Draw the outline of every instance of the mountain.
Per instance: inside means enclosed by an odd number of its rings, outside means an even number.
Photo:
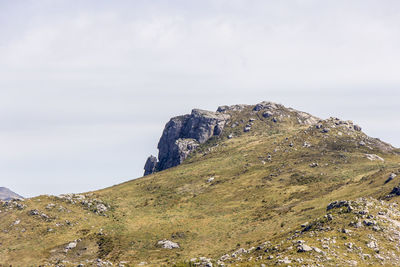
[[[338,266],[363,265],[397,265],[400,234],[400,212],[398,206],[400,191],[400,150],[378,139],[367,136],[357,124],[336,118],[321,119],[306,113],[271,102],[263,102],[256,105],[221,106],[216,112],[194,110],[189,114],[172,118],[166,125],[158,146],[158,157],[152,156],[146,163],[146,176],[98,191],[57,196],[40,196],[22,201],[9,201],[0,205],[0,265],[29,266],[33,265],[86,266],[136,265],[155,266],[165,265],[186,266],[236,265],[241,266],[269,266],[277,264],[296,266],[309,265]]]
[[[13,192],[7,188],[4,187],[0,187],[0,200],[4,200],[19,199],[23,199],[23,197]]]

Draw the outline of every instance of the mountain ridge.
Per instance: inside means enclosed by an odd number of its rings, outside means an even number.
[[[396,251],[396,245],[379,234],[394,236],[397,230],[397,211],[395,205],[399,204],[400,164],[399,150],[379,140],[365,135],[359,126],[350,121],[331,118],[325,120],[270,102],[263,102],[256,105],[237,105],[218,108],[219,112],[230,116],[219,135],[212,134],[208,140],[199,144],[180,164],[127,182],[97,191],[59,196],[41,196],[23,201],[0,202],[0,264],[26,265],[103,266],[119,265],[126,266],[140,265],[151,266],[194,266],[228,265],[253,266],[283,264],[294,266],[321,264],[327,266],[351,266],[345,259],[348,253],[345,242],[329,243],[329,249],[324,249],[316,238],[346,238],[358,247],[370,250],[363,245],[372,233],[378,245],[391,253]],[[338,229],[348,229],[353,216],[362,223],[369,215],[376,216],[381,210],[388,213],[387,222],[375,221],[383,231],[373,232],[372,225],[351,230],[353,234],[338,235]],[[374,249],[363,254],[353,248],[351,259],[362,265],[395,263],[395,259],[382,252],[383,261]],[[307,221],[313,226],[300,237],[297,232]],[[376,211],[370,208],[370,213],[359,214],[369,202],[378,207]],[[350,208],[342,203],[353,203],[354,211],[342,213]],[[287,242],[288,238],[306,241],[293,244]],[[309,251],[308,247],[315,247],[325,252]],[[328,213],[335,219],[327,223]],[[334,207],[327,212],[328,205]],[[304,251],[298,252],[300,245]]]
[[[19,199],[23,199],[23,197],[17,194],[9,189],[5,187],[0,187],[0,200],[4,200]]]

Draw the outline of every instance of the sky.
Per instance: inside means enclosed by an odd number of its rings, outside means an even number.
[[[210,0],[192,1],[174,0],[116,1],[102,0],[0,0],[0,184],[26,197],[73,192],[83,192],[103,188],[142,176],[145,159],[151,154],[157,155],[156,147],[165,123],[173,116],[189,113],[192,108],[215,110],[222,104],[254,104],[266,100],[276,102],[325,118],[332,116],[352,120],[363,127],[366,133],[400,147],[400,50],[400,2],[396,0],[340,0],[330,1],[308,0]]]

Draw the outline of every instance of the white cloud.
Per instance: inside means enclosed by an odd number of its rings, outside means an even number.
[[[37,165],[35,178],[38,184],[47,184],[50,178],[54,184],[28,191],[28,186],[18,192],[28,195],[48,192],[59,193],[62,188],[75,191],[87,190],[91,187],[55,186],[77,184],[84,179],[95,188],[116,182],[106,175],[139,177],[146,155],[154,150],[163,126],[170,116],[190,111],[194,107],[214,109],[221,104],[254,103],[268,98],[324,117],[332,115],[361,122],[367,132],[400,146],[398,119],[392,114],[398,114],[400,54],[398,50],[400,38],[400,4],[395,1],[343,1],[325,2],[312,0],[274,1],[160,1],[83,1],[71,6],[70,1],[48,1],[41,0],[21,3],[10,1],[0,3],[0,91],[0,145],[8,148],[0,153],[0,158],[6,161],[9,167],[0,168],[1,177],[14,177],[12,186],[17,192],[33,173],[27,166]],[[84,171],[80,169],[72,170],[67,157],[84,162],[92,167]],[[54,168],[49,168],[46,163],[49,157]],[[68,179],[55,177],[65,177],[59,173],[68,173]],[[96,151],[97,145],[103,153]]]

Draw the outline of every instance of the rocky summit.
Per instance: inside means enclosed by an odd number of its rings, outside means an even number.
[[[399,252],[400,228],[400,150],[381,140],[365,134],[360,125],[351,121],[332,117],[325,119],[275,103],[266,101],[253,105],[221,106],[214,112],[195,109],[189,114],[172,118],[166,125],[158,144],[159,154],[148,158],[145,165],[145,176],[97,191],[57,196],[46,195],[23,200],[14,199],[0,202],[0,266],[229,266],[398,266],[400,262]]]
[[[5,187],[0,187],[0,200],[4,200],[19,199],[23,199],[23,197],[15,193],[9,189]]]
[[[166,125],[158,144],[159,153],[158,159],[152,155],[148,157],[144,167],[144,175],[148,175],[157,171],[161,171],[181,164],[184,160],[202,144],[206,142],[212,137],[221,135],[226,125],[230,124],[230,128],[234,128],[245,122],[243,120],[233,122],[234,118],[242,113],[246,113],[250,108],[251,114],[264,121],[271,121],[275,123],[287,121],[293,121],[299,124],[314,126],[322,132],[327,133],[333,128],[343,129],[345,131],[361,131],[361,127],[355,124],[351,121],[344,121],[337,118],[331,118],[327,120],[322,120],[307,113],[290,108],[287,108],[280,104],[264,101],[254,106],[244,105],[220,106],[216,112],[194,109],[190,114],[174,117]],[[375,140],[371,138],[367,138],[367,143],[364,141],[360,141],[360,145],[366,145],[372,142],[376,145],[380,145],[382,149],[393,149],[390,145]],[[249,132],[257,118],[249,118],[243,129],[244,132]],[[228,129],[224,132],[230,132]],[[344,133],[338,132],[339,135]],[[232,133],[229,138],[233,137]]]

